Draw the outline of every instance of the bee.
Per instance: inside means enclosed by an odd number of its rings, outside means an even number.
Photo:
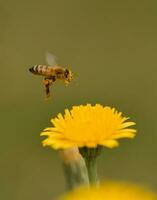
[[[50,53],[46,53],[46,59],[49,66],[45,65],[36,65],[30,68],[29,71],[34,74],[44,76],[43,82],[44,88],[45,86],[46,98],[50,97],[50,86],[58,80],[60,80],[62,81],[67,85],[71,82],[73,78],[73,74],[71,70],[67,68],[60,66],[56,64],[56,57]]]

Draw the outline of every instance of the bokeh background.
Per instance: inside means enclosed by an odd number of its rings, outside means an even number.
[[[157,175],[156,171],[157,159],[157,128],[156,117],[157,109],[156,105],[157,99],[156,85],[157,61],[157,2],[153,0],[146,1],[134,0],[130,1],[120,0],[51,0],[39,1],[0,0],[0,58],[1,80],[0,89],[1,93],[0,102],[1,141],[0,150],[0,199],[9,200],[43,200],[53,199],[65,190],[65,184],[60,160],[57,152],[49,148],[42,148],[41,143],[42,139],[39,135],[43,128],[50,126],[50,118],[67,108],[76,105],[90,103],[99,103],[106,105],[114,106],[137,123],[138,135],[134,140],[122,140],[120,147],[112,150],[104,149],[103,154],[99,159],[98,168],[101,179],[109,179],[124,180],[147,185],[157,191]],[[60,83],[56,84],[52,89],[52,99],[44,101],[44,90],[42,84],[42,78],[31,74],[27,69],[36,64],[45,64],[45,51],[53,52],[58,58],[61,65],[71,67],[75,74],[75,80],[67,87]]]

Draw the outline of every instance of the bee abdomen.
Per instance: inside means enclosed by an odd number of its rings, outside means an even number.
[[[42,75],[43,73],[43,72],[47,66],[41,65],[36,65],[32,67],[28,70],[34,74]]]

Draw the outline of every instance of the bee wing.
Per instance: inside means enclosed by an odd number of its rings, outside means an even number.
[[[49,65],[53,66],[57,65],[57,57],[49,52],[46,52],[45,57],[46,57],[46,61]]]

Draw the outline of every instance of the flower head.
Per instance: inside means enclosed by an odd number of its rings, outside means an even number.
[[[147,189],[140,186],[136,186],[131,184],[119,182],[108,182],[104,183],[98,187],[94,187],[94,186],[90,188],[83,187],[76,190],[66,195],[59,200],[62,200],[105,200],[103,199],[110,200],[157,200],[157,196],[151,191]]]
[[[85,147],[94,148],[98,146],[103,146],[111,148],[118,146],[118,142],[117,139],[124,138],[132,138],[135,136],[136,130],[127,127],[131,126],[136,124],[133,122],[128,122],[128,117],[123,117],[121,112],[116,111],[116,109],[105,106],[105,107],[99,104],[93,106],[90,104],[85,105],[75,106],[69,111],[67,108],[63,116],[60,112],[57,117],[50,120],[54,127],[46,128],[41,134],[49,137],[43,141],[43,146],[50,146],[56,149],[63,149],[77,146],[78,147]]]

